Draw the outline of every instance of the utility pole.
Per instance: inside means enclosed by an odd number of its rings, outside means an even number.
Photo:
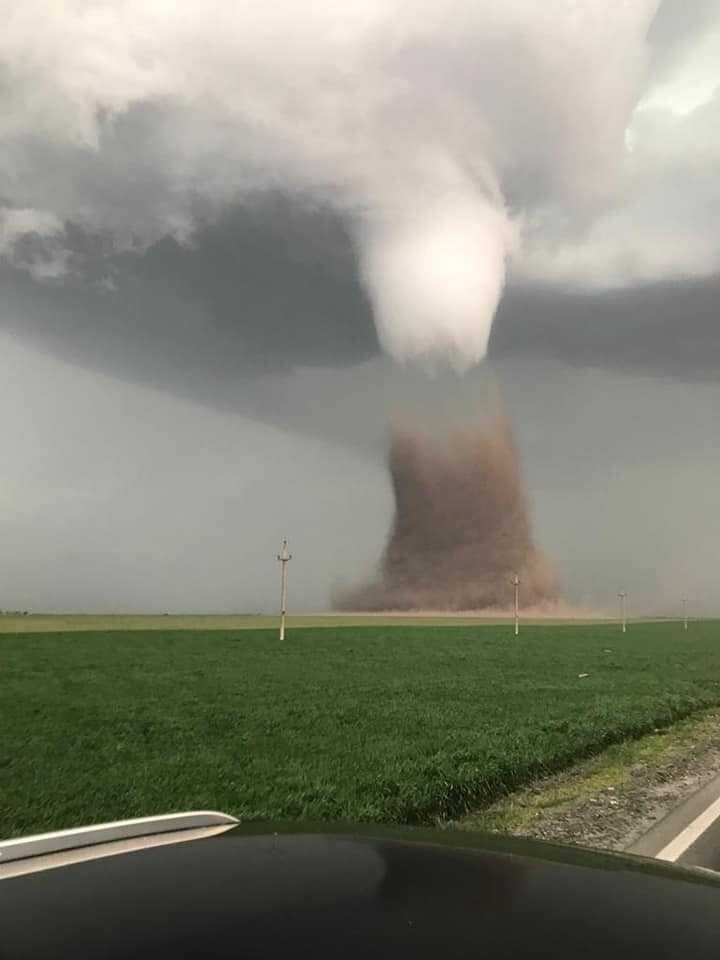
[[[512,581],[514,588],[514,633],[516,637],[519,633],[519,589],[520,581],[519,576],[515,574]]]
[[[620,614],[622,626],[622,632],[625,633],[626,631],[626,606],[625,602],[627,597],[627,592],[621,590],[618,594],[620,601]]]
[[[683,612],[684,630],[688,630],[687,607],[687,597],[683,595],[682,600],[683,608]]]
[[[285,633],[286,606],[287,604],[287,565],[291,558],[292,558],[288,551],[287,539],[283,539],[282,544],[281,552],[276,556],[281,565],[281,613],[280,634],[279,639],[284,641]]]

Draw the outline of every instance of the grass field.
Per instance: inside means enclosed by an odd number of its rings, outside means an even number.
[[[87,614],[33,614],[22,616],[0,614],[0,633],[77,632],[83,631],[192,630],[237,630],[278,628],[279,615],[224,615],[152,614],[127,615]],[[289,616],[287,622],[289,628],[365,626],[462,626],[495,625],[511,622],[512,618],[507,616],[492,617],[455,614],[426,615],[410,614],[353,614],[322,613]],[[569,622],[568,617],[546,617],[539,618],[523,617],[524,624],[561,624]],[[603,619],[596,617],[591,619],[573,618],[572,622],[581,624],[599,622]]]
[[[529,626],[515,639],[509,626],[393,626],[304,628],[292,631],[282,644],[270,630],[102,632],[2,634],[0,642],[0,836],[181,809],[218,808],[245,818],[339,819],[420,822],[459,815],[542,773],[565,765],[621,739],[642,734],[700,708],[720,703],[720,622],[704,622],[684,632],[679,624],[633,624],[624,637],[615,625]]]

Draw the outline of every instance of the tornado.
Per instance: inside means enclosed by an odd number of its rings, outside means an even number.
[[[405,418],[395,420],[390,430],[389,465],[395,504],[394,518],[377,577],[372,582],[339,598],[339,609],[359,611],[458,611],[508,609],[513,603],[513,576],[518,574],[523,606],[541,607],[558,598],[557,582],[550,563],[535,544],[518,453],[507,414],[501,409],[453,427]]]

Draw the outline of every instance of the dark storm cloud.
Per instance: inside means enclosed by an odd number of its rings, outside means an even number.
[[[394,53],[382,41],[389,11],[360,5],[342,57],[330,41],[334,16],[320,10],[317,23],[300,20],[297,65],[258,58],[255,51],[298,15],[291,5],[278,7],[269,20],[231,13],[221,35],[198,8],[182,25],[130,2],[103,10],[112,29],[99,38],[84,11],[59,8],[39,38],[29,13],[17,14],[0,50],[7,68],[0,176],[1,324],[15,334],[71,360],[218,404],[236,405],[237,380],[298,365],[344,366],[364,361],[379,351],[367,290],[371,290],[385,348],[395,357],[422,357],[438,341],[450,356],[463,339],[472,358],[482,357],[491,308],[473,293],[475,284],[495,290],[503,271],[494,242],[468,260],[464,231],[474,199],[431,218],[433,243],[421,241],[432,192],[414,167],[416,160],[446,198],[457,196],[433,150],[444,137],[453,168],[458,156],[480,194],[517,221],[519,240],[510,253],[511,277],[492,338],[491,355],[546,353],[570,361],[685,376],[713,376],[718,350],[712,319],[718,261],[720,99],[709,96],[718,70],[706,53],[699,58],[704,100],[687,114],[674,112],[673,89],[653,101],[655,90],[676,79],[718,32],[720,2],[669,0],[628,4],[609,26],[603,3],[587,4],[577,19],[566,18],[564,4],[548,5],[547,17],[537,17],[531,4],[452,4],[453,16],[436,25],[433,5],[417,1],[417,24],[395,17],[402,40]],[[328,84],[345,80],[351,51],[356,114],[323,108]],[[398,236],[386,247],[383,231],[358,227],[368,205],[391,221],[400,210]],[[190,27],[197,15],[200,32],[219,60],[205,58],[190,77],[186,54],[200,40]],[[155,26],[137,52],[120,8]],[[412,96],[394,99],[388,79],[399,75],[411,80]],[[492,217],[503,247],[514,245]],[[623,157],[622,135],[628,123],[629,148]],[[446,125],[456,107],[463,123]]]
[[[557,288],[518,286],[509,290],[498,314],[490,345],[490,357],[542,355],[573,365],[591,366],[687,380],[716,379],[720,376],[720,325],[717,320],[720,303],[720,279],[711,279],[649,284],[635,288],[590,293]]]
[[[524,219],[532,220],[531,271],[553,276],[558,223],[573,231],[603,210],[622,182],[624,134],[644,89],[648,59],[647,36],[658,0],[632,0],[607,16],[605,0],[528,2],[524,0],[453,0],[439,6],[431,0],[350,0],[308,8],[291,0],[264,5],[187,2],[182,18],[171,8],[133,0],[79,5],[28,0],[14,10],[0,38],[0,61],[7,81],[0,92],[0,254],[14,256],[39,275],[52,276],[76,267],[73,247],[63,242],[63,224],[80,223],[90,234],[108,232],[118,249],[151,244],[168,235],[187,243],[201,221],[219,220],[232,205],[263,189],[280,187],[334,208],[352,234],[359,279],[371,301],[379,339],[388,354],[431,370],[446,365],[465,371],[483,359],[509,260],[522,274]],[[52,249],[49,257],[30,250],[20,228],[31,220]],[[613,238],[596,272],[614,276],[618,267]],[[294,340],[302,320],[303,297],[284,334]],[[272,278],[270,295],[261,269],[256,281],[271,302],[283,277]],[[277,311],[272,302],[263,318],[271,345]],[[594,257],[586,256],[579,265],[580,274],[594,273]],[[577,266],[564,248],[560,272]],[[250,297],[256,278],[240,276]],[[224,278],[216,278],[223,307]]]
[[[270,401],[262,377],[300,366],[348,367],[377,355],[379,348],[368,301],[358,282],[352,245],[340,218],[331,211],[272,192],[200,229],[191,244],[181,245],[170,237],[141,252],[105,257],[101,239],[69,228],[66,243],[75,259],[75,274],[56,281],[39,281],[25,270],[5,267],[2,272],[3,303],[0,312],[0,325],[22,339],[78,364],[132,381],[157,386],[209,405],[244,411],[278,422],[295,422],[297,416],[279,401]],[[505,293],[490,342],[490,359],[541,355],[569,363],[689,379],[715,379],[720,365],[720,328],[717,322],[720,282],[715,279],[649,284],[636,288],[591,292],[516,283]],[[35,254],[43,239],[28,234],[26,243]]]
[[[339,217],[328,210],[274,193],[265,194],[225,215],[216,223],[199,228],[188,245],[168,237],[143,251],[106,256],[101,239],[67,227],[64,246],[71,251],[74,272],[58,281],[40,281],[27,270],[5,265],[0,274],[3,291],[0,325],[17,336],[70,361],[132,380],[179,392],[210,404],[235,406],[238,380],[284,370],[295,365],[345,365],[360,362],[376,354],[379,348],[368,302],[359,284],[351,243]],[[28,233],[15,255],[43,255],[43,238]]]

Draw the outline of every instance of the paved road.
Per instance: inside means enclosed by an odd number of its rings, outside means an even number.
[[[657,824],[635,844],[630,848],[629,852],[658,858],[688,866],[696,866],[720,871],[720,776],[718,776]]]
[[[716,819],[713,825],[700,836],[676,862],[683,864],[695,866],[701,866],[720,871],[720,819]]]

